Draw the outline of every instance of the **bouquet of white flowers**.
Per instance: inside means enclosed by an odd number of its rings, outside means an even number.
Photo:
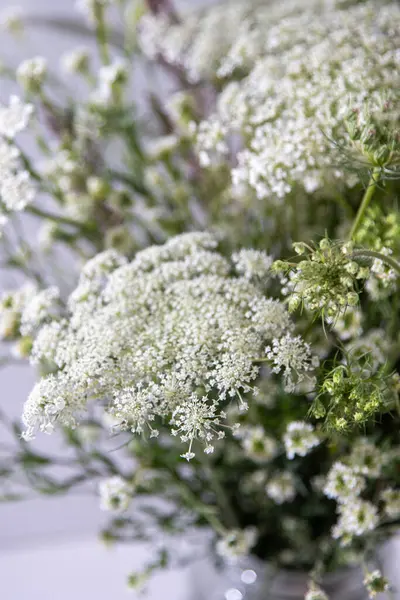
[[[102,509],[116,513],[102,536],[109,541],[144,539],[154,542],[158,555],[143,573],[130,574],[129,585],[141,586],[153,571],[181,559],[170,544],[159,543],[166,536],[206,528],[213,532],[209,550],[224,563],[251,556],[276,568],[309,573],[305,600],[326,600],[325,574],[355,564],[364,567],[364,583],[371,599],[391,586],[374,562],[378,546],[396,532],[400,518],[399,390],[400,214],[398,207],[400,168],[400,8],[395,0],[336,0],[228,2],[182,17],[169,1],[85,0],[78,3],[89,23],[82,30],[96,37],[98,57],[79,47],[62,59],[63,68],[84,82],[88,91],[80,101],[63,88],[42,57],[26,60],[15,70],[3,67],[2,74],[18,81],[21,93],[0,106],[0,214],[2,226],[3,267],[25,274],[23,286],[4,293],[0,304],[1,334],[12,359],[29,360],[39,373],[37,382],[23,408],[22,425],[14,424],[18,445],[1,470],[4,499],[13,499],[13,475],[22,465],[29,486],[43,493],[64,493],[75,486],[97,486]],[[37,434],[60,429],[75,457],[70,464],[77,472],[60,482],[47,469],[63,458],[39,454],[30,440]],[[142,100],[132,101],[136,71],[149,73]],[[20,220],[37,219],[41,227],[36,241],[21,233]],[[13,14],[4,23],[17,34],[29,25],[29,19]],[[18,141],[20,132],[31,133],[36,144],[35,160]],[[108,452],[109,439],[120,439],[122,462]],[[244,588],[232,588],[226,600],[247,598]],[[253,569],[242,572],[242,584],[253,583]],[[68,280],[60,279],[60,263],[70,268]],[[163,77],[161,93],[150,76]]]

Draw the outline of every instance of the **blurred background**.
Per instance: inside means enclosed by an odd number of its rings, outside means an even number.
[[[106,547],[97,537],[104,519],[95,494],[72,494],[54,499],[36,498],[16,503],[0,505],[0,598],[6,600],[42,600],[121,599],[133,596],[126,588],[126,577],[129,572],[139,567],[151,553],[151,549],[142,546]],[[31,29],[23,44],[19,44],[11,38],[2,34],[0,38],[0,55],[4,62],[15,65],[24,58],[41,55],[47,58],[51,67],[56,69],[61,55],[67,50],[83,42],[68,29],[36,26]],[[3,368],[0,372],[1,406],[11,418],[18,418],[22,411],[22,406],[33,384],[34,375],[30,368],[19,365]],[[151,584],[148,597],[155,600],[189,600],[190,574],[185,571],[174,571],[155,578]],[[18,0],[18,5],[32,15],[72,19],[79,16],[73,9],[75,0]],[[384,551],[389,568],[386,575],[397,579],[395,572],[400,543],[395,541]],[[60,441],[55,436],[41,436],[37,443],[40,450],[51,453],[57,450]],[[182,0],[174,2],[179,10],[194,9],[200,5],[212,4],[216,0]],[[4,273],[0,272],[0,292],[14,284]],[[0,10],[13,3],[8,0],[0,0]],[[0,92],[2,99],[7,96],[8,90],[3,88]]]

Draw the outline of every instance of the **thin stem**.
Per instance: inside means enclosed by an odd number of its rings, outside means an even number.
[[[201,502],[186,483],[182,480],[180,478],[172,467],[168,466],[166,467],[172,476],[176,485],[179,489],[183,497],[191,508],[196,511],[206,519],[211,526],[220,536],[224,536],[226,534],[226,530],[215,514],[211,507],[206,505]]]
[[[98,44],[100,56],[102,61],[104,65],[110,64],[110,56],[109,52],[107,30],[105,20],[104,10],[104,6],[100,3],[96,3],[95,9],[96,31],[96,36]]]
[[[84,231],[88,231],[93,232],[92,228],[76,220],[62,215],[58,215],[48,211],[32,205],[25,207],[25,211],[31,214],[41,218],[47,219],[54,222],[75,227]]]
[[[351,258],[355,259],[360,258],[372,258],[380,260],[389,266],[393,269],[400,275],[400,263],[391,257],[383,254],[379,252],[371,250],[358,250],[351,253]]]
[[[230,527],[234,528],[238,528],[238,521],[230,503],[230,501],[213,468],[209,464],[203,452],[199,452],[199,459],[206,471],[212,488],[215,494],[218,503],[223,512]]]
[[[372,174],[356,216],[354,221],[352,227],[349,238],[353,240],[361,222],[369,205],[371,201],[377,186],[379,179],[381,170],[379,168],[375,168]]]

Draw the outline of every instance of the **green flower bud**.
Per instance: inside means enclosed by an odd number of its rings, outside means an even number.
[[[347,302],[350,306],[354,306],[358,304],[359,300],[359,297],[357,293],[355,292],[351,292],[347,294]]]
[[[306,251],[306,247],[304,243],[300,242],[297,242],[292,245],[295,252],[299,255],[301,255],[305,253]]]
[[[321,249],[321,250],[325,251],[329,249],[330,249],[331,245],[330,241],[327,239],[325,238],[320,241],[319,246]]]

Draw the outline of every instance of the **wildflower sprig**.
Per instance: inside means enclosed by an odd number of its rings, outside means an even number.
[[[361,165],[370,169],[376,169],[381,179],[392,179],[400,177],[400,129],[397,121],[396,102],[382,96],[373,102],[366,102],[360,106],[353,107],[345,117],[345,125],[349,139],[349,145],[354,161],[359,161]]]
[[[298,307],[303,307],[318,314],[324,318],[336,318],[346,311],[347,306],[354,306],[358,304],[363,282],[369,277],[369,269],[358,264],[352,257],[354,247],[351,243],[343,244],[336,243],[324,238],[317,244],[311,246],[304,243],[295,243],[294,248],[297,254],[304,258],[298,263],[283,261],[276,261],[272,268],[275,273],[283,272],[287,279],[285,289],[288,295],[289,311],[295,311]]]
[[[374,416],[391,410],[395,405],[399,390],[399,377],[397,373],[387,373],[386,364],[374,371],[367,368],[360,370],[357,364],[346,363],[334,367],[324,379],[319,392],[310,410],[311,414],[318,419],[323,419],[327,429],[344,433],[358,427],[363,426],[374,418]]]

